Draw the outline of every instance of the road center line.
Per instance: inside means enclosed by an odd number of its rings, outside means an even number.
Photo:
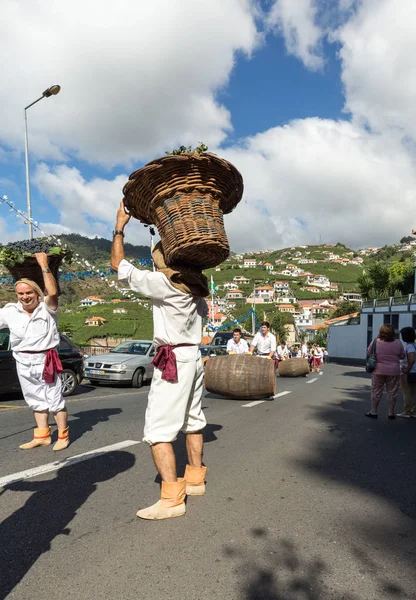
[[[127,440],[78,455],[50,463],[34,468],[23,471],[0,478],[0,488],[4,487],[12,483],[61,469],[61,468],[76,464],[83,461],[103,455],[107,453],[141,443],[138,441]]]
[[[293,392],[289,391],[284,391],[282,392],[281,392],[273,396],[274,399],[280,397],[284,396]]]
[[[315,382],[318,381],[318,378],[314,378],[305,382],[308,384],[310,384]]]
[[[242,407],[252,407],[265,402],[265,400],[256,400],[258,401],[253,401],[249,403],[242,405]]]

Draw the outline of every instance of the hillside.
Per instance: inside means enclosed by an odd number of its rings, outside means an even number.
[[[358,291],[357,279],[374,261],[387,261],[392,264],[415,258],[416,247],[411,242],[356,251],[339,244],[335,245],[301,246],[263,252],[240,254],[231,253],[230,257],[219,267],[205,271],[209,281],[213,280],[217,289],[215,296],[222,304],[220,309],[238,319],[250,310],[251,302],[247,303],[246,298],[252,294],[254,288],[270,285],[271,289],[276,282],[288,283],[290,296],[294,296],[297,300],[336,301],[343,293]],[[152,336],[152,314],[144,298],[141,304],[127,301],[116,287],[112,287],[93,272],[86,272],[76,263],[64,265],[60,283],[62,292],[61,298],[60,329],[67,332],[78,344],[86,344],[93,338],[115,339],[128,337],[148,338]],[[101,238],[90,239],[75,234],[60,237],[74,252],[97,268],[109,270],[110,264],[111,241]],[[242,298],[234,300],[234,306],[227,309],[228,302],[223,300],[228,291],[223,285],[232,283],[234,277],[243,277],[248,280],[238,285],[243,294]],[[126,244],[126,258],[140,265],[150,258],[149,247]],[[255,306],[258,318],[273,318],[278,309],[273,300],[279,293],[275,292],[274,298]],[[14,295],[13,285],[2,284],[0,288],[0,302],[10,301]],[[89,296],[97,296],[105,302],[91,306],[81,307],[79,302]],[[90,326],[85,323],[90,317],[99,317],[104,320],[100,326]],[[113,273],[108,279],[115,282],[116,278]],[[114,312],[118,307],[124,311]]]

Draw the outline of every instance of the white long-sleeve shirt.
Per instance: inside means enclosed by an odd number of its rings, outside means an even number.
[[[48,349],[55,348],[59,345],[60,339],[57,325],[58,311],[54,311],[47,306],[46,302],[40,302],[30,317],[24,310],[20,302],[6,304],[4,308],[0,309],[0,327],[8,327],[10,331],[11,350],[16,361],[25,364],[41,364],[44,360],[45,354],[25,354],[25,352],[46,352]]]
[[[163,273],[137,269],[126,260],[122,260],[118,269],[118,280],[127,283],[133,291],[137,291],[152,300],[153,307],[154,341],[156,345],[175,345],[185,343],[199,345],[202,339],[202,319],[207,313],[207,305],[204,299],[196,298],[175,288]],[[174,350],[178,357],[178,350],[186,352],[191,349],[186,347]]]

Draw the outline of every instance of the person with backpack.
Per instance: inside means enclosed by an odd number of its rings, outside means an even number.
[[[378,409],[385,386],[388,400],[388,419],[395,419],[395,408],[398,393],[400,376],[400,360],[404,359],[405,353],[400,340],[396,339],[394,328],[389,324],[385,324],[381,326],[377,339],[372,341],[367,350],[367,356],[370,357],[373,353],[375,343],[376,349],[376,364],[375,368],[372,372],[371,397],[371,409],[364,415],[374,419],[378,417]]]

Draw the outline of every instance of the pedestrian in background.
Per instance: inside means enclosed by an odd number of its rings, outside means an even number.
[[[405,354],[402,343],[395,336],[394,328],[389,324],[384,324],[380,328],[376,344],[376,356],[377,358],[376,367],[372,374],[371,397],[371,410],[364,415],[371,418],[377,418],[378,408],[385,386],[388,400],[388,419],[395,419],[395,408],[398,393],[400,376],[400,360],[405,359]],[[368,346],[367,353],[367,357],[371,354],[374,341]]]
[[[400,385],[402,391],[404,407],[404,411],[398,414],[399,417],[407,418],[416,417],[416,363],[415,359],[416,355],[416,348],[415,343],[416,335],[415,330],[411,327],[405,327],[400,331],[403,342],[406,344],[405,351],[405,357],[401,363]]]

